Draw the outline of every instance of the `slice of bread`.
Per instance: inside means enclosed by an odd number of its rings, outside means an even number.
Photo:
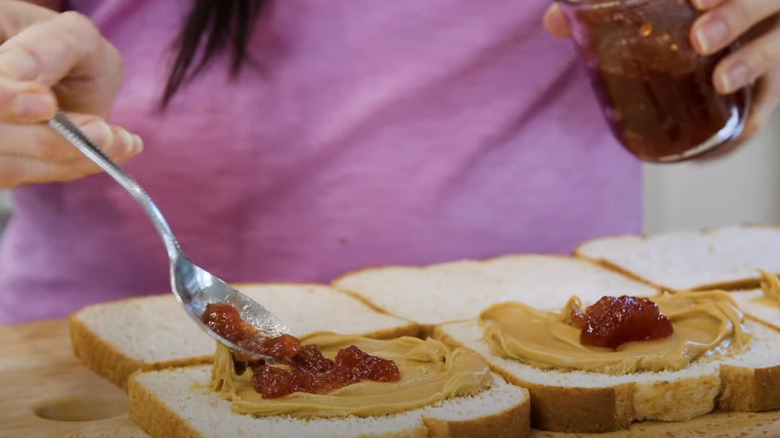
[[[576,294],[586,302],[594,301],[605,295],[622,295],[649,296],[657,293],[656,289],[585,260],[564,256],[532,255],[511,255],[482,261],[462,261],[433,265],[426,267],[384,267],[367,269],[348,274],[334,281],[333,285],[363,299],[381,311],[413,321],[429,328],[442,323],[473,318],[490,305],[505,301],[520,300],[538,309],[553,309],[560,306],[560,298]]]
[[[129,299],[89,306],[73,314],[69,321],[74,352],[88,368],[105,377],[124,389],[128,377],[136,370],[153,370],[211,362],[215,349],[215,341],[198,327],[171,293],[157,296]],[[263,285],[237,285],[239,289],[279,316],[289,327],[293,335],[299,336],[315,331],[326,330],[347,334],[358,334],[379,339],[418,334],[419,327],[414,323],[380,313],[347,294],[326,286],[298,284],[267,284]]]
[[[615,376],[593,372],[542,370],[516,360],[497,357],[483,340],[483,331],[476,320],[441,325],[435,329],[433,336],[452,346],[465,346],[482,355],[490,364],[492,369],[510,382],[528,389],[531,395],[532,427],[540,429],[565,432],[604,432],[628,428],[632,422],[641,420],[684,421],[709,413],[716,407],[728,411],[762,411],[780,408],[780,348],[780,333],[761,324],[751,321],[744,322],[753,333],[753,339],[745,352],[733,357],[726,357],[715,360],[702,359],[680,371],[646,372]]]
[[[600,238],[583,243],[575,249],[575,255],[592,260],[657,287],[673,291],[725,289],[729,290],[754,288],[758,286],[760,279],[759,268],[774,273],[780,273],[780,227],[752,225],[741,225],[699,230],[676,231],[647,236],[625,235]]]
[[[255,436],[308,438],[432,437],[441,438],[525,438],[529,432],[529,399],[527,391],[506,383],[501,377],[494,375],[492,387],[474,396],[453,398],[421,409],[390,415],[371,417],[352,417],[325,419],[297,419],[286,416],[260,417],[238,414],[232,411],[230,403],[207,389],[211,371],[209,365],[135,373],[129,380],[130,416],[140,427],[154,438],[250,437]]]
[[[732,295],[737,303],[747,316],[763,323],[777,330],[780,330],[780,304],[774,303],[766,297],[762,289],[752,289],[750,290],[734,292]]]

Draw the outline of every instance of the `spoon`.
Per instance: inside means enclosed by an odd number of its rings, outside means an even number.
[[[56,116],[49,121],[49,125],[84,154],[97,164],[132,195],[144,208],[163,240],[169,256],[172,292],[188,313],[202,329],[218,341],[233,350],[272,362],[273,359],[248,350],[225,338],[208,327],[202,320],[207,305],[213,303],[227,304],[237,309],[242,319],[247,323],[256,327],[262,333],[270,337],[276,337],[289,332],[286,326],[272,313],[258,303],[202,268],[195,265],[185,256],[170,227],[161,212],[141,186],[107,155],[87,138],[63,112],[58,112]]]

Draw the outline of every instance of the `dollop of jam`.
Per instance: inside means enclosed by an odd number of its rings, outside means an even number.
[[[322,394],[366,380],[382,382],[391,382],[400,380],[400,371],[394,362],[367,354],[354,345],[340,350],[333,361],[323,356],[318,346],[314,345],[303,346],[299,340],[291,335],[286,334],[273,338],[264,335],[253,326],[244,322],[236,308],[225,304],[209,304],[201,319],[212,330],[245,349],[274,359],[274,364],[269,364],[252,356],[234,351],[233,356],[235,373],[239,375],[243,374],[248,367],[253,371],[252,380],[254,388],[265,398],[279,398],[298,392]]]
[[[569,318],[572,325],[581,329],[580,339],[581,345],[609,348],[615,350],[622,345],[629,342],[663,339],[672,336],[674,330],[670,319],[661,313],[656,303],[647,298],[626,296],[614,297],[605,296],[593,305],[586,308],[584,312],[577,306],[571,306]]]

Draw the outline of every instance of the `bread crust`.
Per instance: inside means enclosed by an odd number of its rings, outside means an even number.
[[[446,420],[429,416],[422,415],[422,425],[390,436],[385,435],[365,434],[359,438],[407,438],[411,436],[422,438],[524,438],[530,436],[530,400],[526,391],[526,396],[522,402],[500,412],[470,420]],[[203,436],[175,411],[171,409],[153,393],[148,390],[134,377],[144,372],[138,370],[128,379],[130,418],[152,437],[181,438],[203,438]]]
[[[766,368],[752,368],[738,367],[725,364],[720,367],[724,386],[723,391],[718,401],[718,406],[722,411],[745,412],[756,412],[780,409],[780,365]]]
[[[147,371],[207,364],[211,363],[214,358],[214,354],[203,355],[171,360],[148,362],[136,359],[129,356],[120,349],[108,342],[80,319],[81,312],[77,312],[68,317],[72,348],[75,355],[87,368],[104,377],[122,389],[127,389],[127,380],[134,371]],[[427,333],[420,325],[410,321],[407,325],[392,327],[368,333],[360,334],[367,337],[379,339],[391,339],[404,336],[422,337]],[[115,300],[103,304],[160,297],[160,295],[153,295],[146,297],[138,297]],[[306,283],[274,283],[269,285],[309,286],[328,287],[324,285],[317,285]],[[346,293],[342,290],[329,288],[338,293]],[[252,284],[244,284],[239,286],[252,286]]]
[[[191,427],[187,421],[182,418],[175,412],[170,411],[162,401],[131,377],[128,379],[129,407],[129,417],[147,433],[153,437],[201,438],[201,434]]]
[[[577,257],[599,265],[604,268],[645,284],[661,291],[676,292],[682,292],[682,290],[655,283],[602,258],[594,258],[583,255],[574,255]],[[736,280],[732,281],[700,285],[689,290],[697,291],[718,290],[735,291],[752,289],[760,286],[761,279],[757,276],[756,278]]]
[[[94,332],[88,326],[78,319],[76,315],[72,315],[69,319],[70,332],[72,345],[75,356],[79,358],[86,367],[105,378],[126,391],[128,378],[136,371],[147,371],[207,364],[211,363],[214,358],[214,354],[174,360],[155,362],[143,362],[130,357],[106,341]],[[406,336],[420,337],[424,332],[419,325],[411,323],[406,326],[396,327],[365,334],[363,336],[379,339],[391,339]]]
[[[75,356],[79,358],[86,367],[98,374],[105,377],[120,388],[127,390],[127,381],[131,374],[139,370],[146,371],[195,365],[207,364],[213,361],[213,355],[201,356],[175,360],[156,362],[144,362],[131,358],[105,340],[94,332],[74,314],[69,319],[70,332],[72,345]]]
[[[493,371],[515,385],[529,390],[531,401],[531,423],[534,428],[566,432],[604,432],[627,428],[631,423],[634,417],[633,404],[634,384],[624,384],[600,388],[559,387],[524,381],[501,367],[492,366]],[[467,346],[447,333],[440,327],[435,327],[432,336],[453,348],[459,347],[468,348]]]
[[[537,384],[509,377],[510,373],[498,371],[494,370],[514,384],[528,389],[531,395],[531,423],[535,428],[565,432],[604,432],[628,428],[631,423],[634,415],[631,401],[635,385],[625,384],[610,387],[596,388],[558,387]]]
[[[525,402],[493,415],[469,421],[445,421],[440,419],[423,416],[423,421],[429,438],[508,438],[525,437],[530,434],[530,418],[531,404],[530,399],[526,398]]]

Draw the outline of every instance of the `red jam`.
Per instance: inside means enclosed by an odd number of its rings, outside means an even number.
[[[663,339],[670,337],[673,333],[673,327],[670,319],[661,313],[656,303],[649,299],[626,296],[620,297],[604,297],[583,312],[576,308],[572,308],[570,317],[573,325],[581,328],[580,342],[584,345],[609,348],[614,350],[627,342]]]
[[[255,389],[266,398],[280,398],[296,392],[323,394],[365,380],[384,382],[399,381],[401,372],[393,361],[372,356],[364,352],[354,345],[340,350],[333,361],[323,356],[318,346],[314,345],[303,346],[297,338],[286,334],[272,339],[263,335],[254,327],[244,322],[235,308],[224,304],[209,304],[203,316],[203,321],[212,330],[247,350],[273,358],[277,362],[272,365],[237,352],[233,353],[235,372],[240,375],[249,367],[253,372],[252,380]]]

